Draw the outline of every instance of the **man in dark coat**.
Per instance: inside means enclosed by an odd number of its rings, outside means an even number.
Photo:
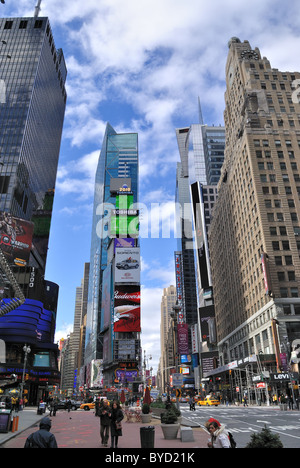
[[[109,402],[106,400],[104,400],[98,411],[98,413],[100,417],[100,429],[101,443],[106,447],[107,447],[109,435],[109,429],[111,422],[111,411],[109,406]]]
[[[58,448],[56,440],[54,435],[50,432],[51,426],[51,421],[47,416],[41,420],[39,427],[41,428],[36,432],[31,434],[27,439],[25,443],[24,448]]]

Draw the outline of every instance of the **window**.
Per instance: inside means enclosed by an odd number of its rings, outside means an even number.
[[[285,256],[285,264],[288,265],[293,265],[292,258],[292,256]]]
[[[296,287],[292,287],[290,288],[291,290],[291,297],[299,297],[298,290],[298,288]]]
[[[275,256],[275,264],[278,266],[282,265],[282,257],[280,256]]]
[[[290,250],[290,248],[289,241],[282,241],[282,246],[283,250]]]
[[[280,250],[279,241],[273,241],[272,243],[273,249],[274,251],[278,251]]]
[[[10,30],[12,29],[13,21],[6,21],[4,28],[4,30]]]
[[[280,297],[285,298],[289,297],[288,296],[288,288],[285,287],[281,287],[280,290]]]
[[[289,281],[295,281],[296,277],[295,279],[295,271],[288,271],[288,277]]]
[[[270,235],[272,236],[276,236],[277,234],[277,228],[275,227],[270,227]]]
[[[283,272],[277,272],[278,281],[281,282],[285,281],[285,273]]]

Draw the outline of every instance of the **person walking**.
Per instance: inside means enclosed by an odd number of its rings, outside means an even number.
[[[117,401],[114,401],[112,405],[111,416],[111,448],[118,448],[118,440],[121,435],[122,437],[122,428],[121,421],[123,420],[124,416],[119,404]]]
[[[222,424],[218,421],[212,418],[208,420],[205,426],[210,435],[210,440],[207,444],[209,448],[231,448],[229,437],[225,428],[225,425]]]
[[[44,417],[41,421],[39,426],[39,430],[34,433],[30,434],[25,443],[24,448],[58,448],[55,436],[50,432],[51,426],[51,421],[48,417]]]
[[[108,400],[104,400],[102,405],[99,407],[97,413],[99,417],[100,415],[100,432],[101,442],[106,448],[108,445],[109,434],[109,430],[111,423],[111,411]]]

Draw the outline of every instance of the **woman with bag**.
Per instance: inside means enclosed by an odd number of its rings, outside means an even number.
[[[111,416],[111,448],[118,448],[118,440],[119,436],[122,436],[122,425],[121,421],[123,420],[124,416],[119,404],[117,401],[114,401],[112,405]]]

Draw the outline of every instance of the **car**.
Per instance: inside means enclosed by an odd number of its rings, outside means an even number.
[[[220,401],[209,397],[207,397],[203,400],[199,400],[197,403],[198,406],[216,406],[220,405]]]
[[[125,269],[125,270],[133,268],[135,269],[139,268],[139,263],[137,260],[130,258],[127,259],[117,263],[116,266],[116,268],[121,269]]]
[[[83,403],[80,405],[80,409],[84,409],[85,411],[89,411],[90,409],[94,409],[95,407],[95,402],[90,402],[92,403]]]

